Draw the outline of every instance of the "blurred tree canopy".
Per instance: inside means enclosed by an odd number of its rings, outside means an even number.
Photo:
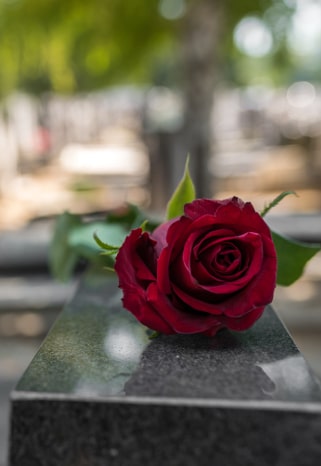
[[[170,46],[173,25],[157,13],[158,1],[151,0],[147,3],[140,0],[132,0],[128,3],[115,0],[13,0],[9,1],[1,0],[0,7],[0,58],[1,62],[0,87],[2,95],[18,87],[35,94],[50,90],[61,93],[92,90],[119,82],[148,81],[156,52],[162,54],[162,50]]]
[[[220,23],[214,25],[220,30],[212,34],[214,56],[216,48],[227,57],[226,65],[238,60],[240,56],[233,44],[233,31],[236,24],[246,15],[253,14],[261,16],[269,10],[270,15],[265,15],[265,19],[273,31],[278,23],[275,19],[276,14],[280,21],[289,14],[290,8],[281,0],[243,0],[239,2],[232,0],[167,0],[167,6],[171,3],[178,8],[184,8],[182,15],[177,18],[168,19],[162,15],[160,6],[164,4],[164,0],[132,0],[128,3],[117,0],[19,0],[0,0],[0,95],[4,95],[17,88],[36,94],[51,90],[61,93],[67,93],[97,89],[117,83],[148,82],[165,80],[174,81],[180,76],[177,58],[180,54],[182,41],[194,39],[187,32],[189,27],[193,28],[193,22],[200,21],[206,27],[206,18],[197,13],[206,6],[211,22],[216,15],[220,15]],[[232,64],[229,68],[231,78],[237,79],[237,66]],[[282,48],[278,47],[276,58],[282,61]],[[283,37],[278,37],[278,43],[282,41]],[[198,34],[202,33],[200,26]]]
[[[249,67],[235,47],[233,37],[235,26],[247,15],[254,15],[268,22],[276,44],[270,56],[270,65],[277,63],[278,74],[285,64],[284,27],[279,27],[292,11],[288,0],[147,0],[133,0],[127,1],[109,0],[0,0],[0,98],[17,88],[39,95],[45,92],[70,93],[100,89],[114,84],[135,83],[169,84],[178,86],[182,91],[185,103],[185,117],[181,135],[181,159],[176,167],[177,173],[172,181],[174,185],[182,172],[186,153],[191,153],[191,170],[199,196],[210,195],[207,165],[210,149],[210,121],[213,93],[216,83],[224,75],[235,81],[246,82]]]

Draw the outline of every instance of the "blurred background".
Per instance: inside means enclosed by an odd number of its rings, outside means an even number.
[[[298,196],[288,196],[267,219],[275,229],[302,240],[321,241],[321,0],[159,0],[120,2],[116,0],[44,0],[0,0],[0,414],[0,465],[4,463],[7,429],[8,393],[27,365],[65,302],[74,292],[77,277],[66,283],[57,282],[49,275],[48,250],[56,217],[65,210],[88,216],[118,208],[126,202],[136,203],[147,211],[161,214],[182,173],[187,153],[191,156],[191,170],[198,196],[222,198],[237,195],[252,202],[259,209],[283,190],[295,190]],[[318,255],[310,263],[303,278],[293,286],[277,290],[274,304],[301,349],[317,373],[321,376],[321,260]]]

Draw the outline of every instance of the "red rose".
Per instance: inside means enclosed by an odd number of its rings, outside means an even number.
[[[123,305],[141,322],[148,327],[165,334],[178,333],[202,333],[213,336],[220,328],[226,327],[233,330],[244,330],[251,326],[262,314],[266,305],[272,302],[276,281],[277,258],[269,227],[251,204],[235,197],[221,201],[201,199],[185,205],[184,215],[161,225],[151,234],[144,232],[140,229],[133,230],[123,243],[116,258],[115,269],[119,278],[119,285],[123,292]]]

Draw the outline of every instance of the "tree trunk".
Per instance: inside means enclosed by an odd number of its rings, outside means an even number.
[[[198,197],[209,197],[213,195],[215,190],[214,183],[209,171],[209,161],[212,154],[213,129],[211,123],[214,89],[218,78],[220,66],[219,50],[224,28],[224,0],[194,0],[189,3],[188,10],[182,24],[182,69],[184,86],[185,114],[184,126],[182,132],[182,145],[184,152],[178,156],[181,162],[175,164],[179,172],[182,174],[186,153],[190,153],[190,169],[195,184]]]

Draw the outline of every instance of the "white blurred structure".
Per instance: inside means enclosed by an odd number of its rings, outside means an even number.
[[[3,193],[10,188],[10,184],[18,173],[19,161],[22,153],[25,158],[32,158],[35,152],[34,137],[36,133],[38,123],[37,110],[34,100],[32,98],[20,93],[18,93],[9,97],[2,105],[0,117],[0,193]]]
[[[99,145],[94,145],[68,144],[61,152],[60,158],[61,167],[66,171],[76,174],[94,176],[92,175],[103,176],[129,176],[143,179],[148,175],[149,167],[148,154],[141,149],[127,146]]]

